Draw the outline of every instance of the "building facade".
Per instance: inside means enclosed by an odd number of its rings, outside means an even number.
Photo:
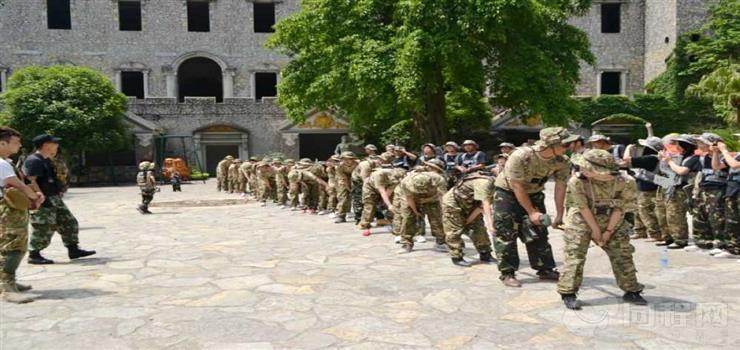
[[[108,76],[121,91],[130,97],[128,118],[135,136],[133,153],[117,158],[115,166],[128,167],[143,159],[160,159],[164,157],[183,157],[212,172],[216,162],[228,154],[243,158],[277,151],[289,157],[325,157],[349,130],[347,122],[327,112],[309,113],[307,123],[295,125],[286,121],[285,114],[275,102],[276,87],[281,69],[289,59],[263,46],[274,23],[298,10],[299,0],[6,0],[0,11],[0,90],[4,89],[14,70],[31,65],[69,64],[89,66]],[[597,62],[594,66],[583,64],[578,94],[584,95],[641,93],[647,82],[665,69],[665,60],[673,48],[678,34],[699,27],[705,19],[709,1],[689,0],[596,0],[587,15],[573,19],[572,23],[588,33]]]

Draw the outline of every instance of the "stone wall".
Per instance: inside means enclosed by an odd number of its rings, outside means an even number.
[[[646,0],[645,31],[645,69],[644,84],[648,83],[663,72],[666,68],[666,60],[671,54],[675,46],[677,38],[677,15],[676,11],[677,0]]]
[[[595,1],[588,13],[580,17],[573,18],[570,22],[588,34],[592,51],[596,57],[596,62],[594,66],[583,63],[581,67],[581,80],[577,88],[577,95],[598,95],[598,76],[603,70],[614,71],[624,71],[626,79],[626,94],[642,93],[644,72],[643,66],[644,44],[644,0],[629,0],[613,1]],[[621,33],[601,33],[601,3],[612,3],[618,2],[622,4],[621,13]]]

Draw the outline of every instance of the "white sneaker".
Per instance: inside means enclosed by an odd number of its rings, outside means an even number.
[[[436,242],[433,249],[438,252],[448,252],[448,247],[444,244],[436,244]]]
[[[319,215],[326,215],[326,211],[322,210],[317,213]]]
[[[280,204],[279,209],[284,209],[287,207],[285,205],[281,205]]]
[[[400,244],[401,242],[401,236],[396,236],[394,237],[394,241],[396,244]]]
[[[331,219],[337,218],[336,217],[336,213],[334,212],[331,213],[327,216]]]
[[[719,253],[713,255],[713,257],[718,258],[729,258],[734,257],[734,255],[726,251],[723,251]]]
[[[395,252],[399,255],[411,253],[412,252],[412,248],[409,246],[404,246]]]
[[[426,240],[425,236],[416,236],[414,240],[415,240],[416,243],[425,243],[427,242],[427,238]]]
[[[686,252],[695,252],[700,250],[700,248],[698,246],[694,245],[690,245],[683,248],[685,249],[682,249]]]
[[[264,202],[263,201],[260,205],[261,207],[265,207],[267,204]]]
[[[719,248],[714,248],[709,251],[709,254],[713,256],[720,253],[724,252],[724,250]]]

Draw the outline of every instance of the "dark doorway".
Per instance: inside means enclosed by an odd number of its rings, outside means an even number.
[[[216,177],[216,169],[219,162],[229,155],[233,156],[235,158],[239,158],[239,145],[206,145],[206,167],[207,171],[211,177]]]
[[[264,97],[273,97],[277,96],[277,74],[269,72],[260,72],[255,74],[255,96],[257,100],[261,100]]]
[[[600,93],[603,95],[617,95],[621,94],[621,72],[603,72],[601,75],[601,89]]]
[[[324,161],[334,154],[335,146],[341,142],[341,137],[347,134],[336,133],[334,134],[299,134],[299,150],[300,158],[309,158],[312,160],[318,159],[319,160]]]
[[[144,99],[144,81],[143,72],[136,72],[122,71],[121,74],[121,92],[125,95],[129,97],[135,97],[139,99]]]
[[[202,57],[195,57],[187,60],[180,65],[178,69],[179,102],[183,102],[185,96],[196,97],[215,97],[217,102],[223,102],[222,70],[220,66],[212,60]]]

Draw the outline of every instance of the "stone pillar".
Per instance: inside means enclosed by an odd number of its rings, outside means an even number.
[[[0,91],[7,91],[8,87],[7,86],[7,68],[1,68],[0,66]]]
[[[620,93],[623,95],[628,95],[628,90],[627,92],[628,83],[627,85],[629,75],[628,71],[622,71],[620,74]]]
[[[167,65],[162,67],[162,72],[165,76],[166,80],[166,90],[168,98],[177,98],[177,88],[176,73],[171,66]]]
[[[236,72],[236,68],[226,68],[223,72],[222,82],[223,88],[223,98],[234,98],[234,77]]]
[[[241,136],[241,143],[239,152],[240,154],[240,158],[244,160],[244,159],[248,159],[250,155],[249,150],[248,134],[246,133],[242,133]]]
[[[596,96],[600,96],[601,94],[601,77],[602,71],[598,70],[596,72],[596,89],[594,95]]]
[[[122,90],[122,78],[121,76],[122,72],[120,69],[116,69],[118,70],[115,70],[115,78],[114,83],[117,90],[117,91],[121,92]]]
[[[143,82],[144,98],[148,98],[149,96],[149,84],[148,79],[149,81],[149,76],[150,70],[147,69],[142,71],[143,77]]]

